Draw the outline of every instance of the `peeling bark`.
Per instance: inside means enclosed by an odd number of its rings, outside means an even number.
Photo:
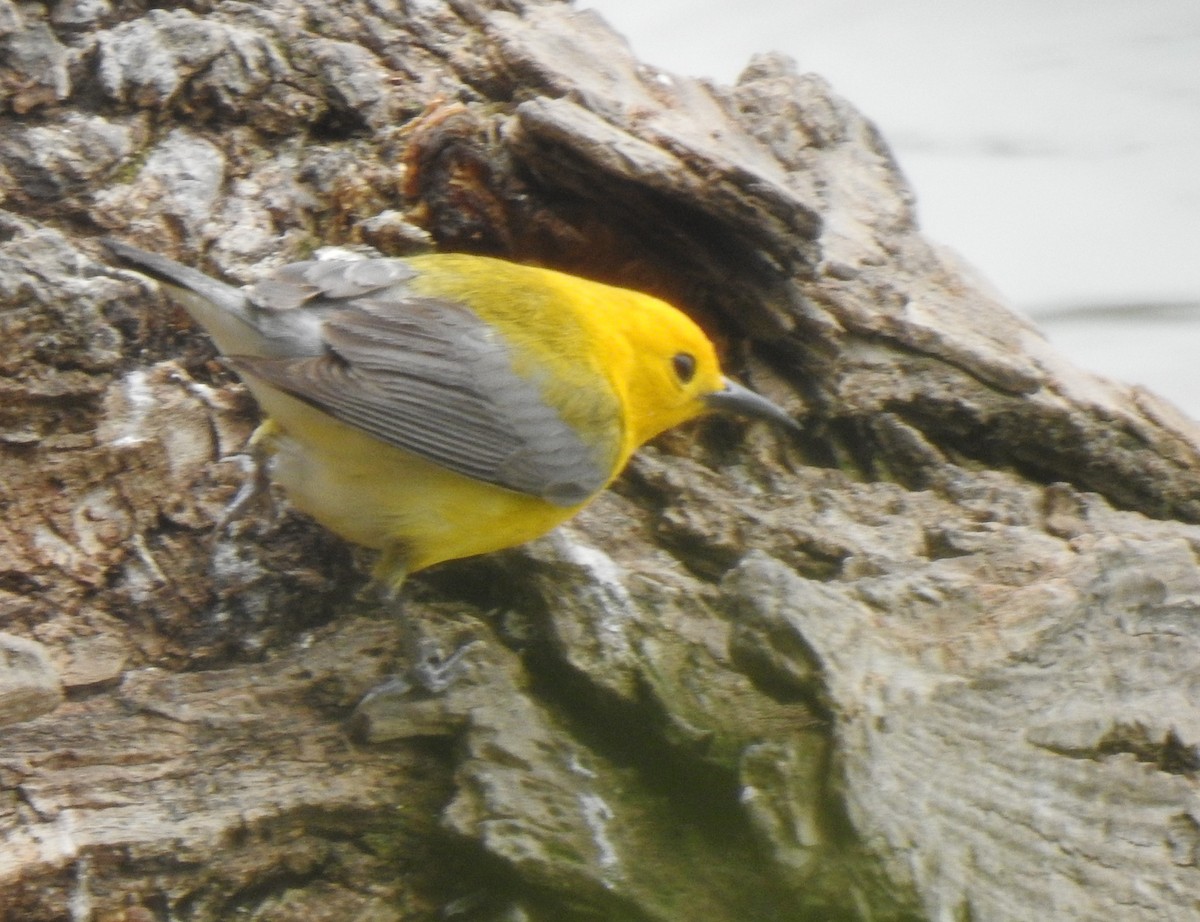
[[[639,62],[597,16],[551,0],[216,4],[147,9],[97,3],[0,4],[0,658],[0,920],[142,920],[693,919],[1200,919],[1196,610],[1200,610],[1200,429],[1153,395],[1077,371],[918,229],[912,197],[876,129],[817,77],[774,55],[755,58],[733,88],[667,74]],[[718,419],[663,437],[574,522],[530,546],[422,573],[396,613],[361,591],[370,559],[284,507],[216,528],[246,476],[237,456],[255,422],[255,407],[200,334],[142,277],[107,265],[94,239],[102,230],[243,282],[325,244],[369,245],[391,256],[425,247],[501,254],[651,291],[686,308],[715,335],[728,367],[803,420],[807,437],[788,442],[758,426]],[[443,651],[469,643],[466,674],[440,697],[392,681],[388,695],[362,696],[405,666],[411,643],[401,619]]]

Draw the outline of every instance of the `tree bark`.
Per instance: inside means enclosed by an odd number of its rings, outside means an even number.
[[[1200,428],[1153,395],[1075,370],[944,250],[921,237],[911,194],[876,129],[824,83],[775,55],[756,57],[733,88],[662,72],[640,62],[597,16],[552,0],[206,3],[148,9],[82,2],[0,5],[0,543],[0,920],[653,920],[1183,920],[1200,918],[1200,699],[1191,670],[1200,653]],[[429,247],[504,255],[654,292],[693,313],[720,342],[726,366],[804,421],[803,439],[717,418],[665,436],[638,455],[616,487],[559,531],[526,547],[438,568],[411,582],[399,613],[362,591],[370,559],[283,506],[216,527],[246,476],[237,456],[257,418],[252,402],[203,339],[145,278],[108,266],[95,238],[103,231],[242,282],[326,244],[365,245],[391,256]],[[441,696],[392,683],[389,695],[363,696],[406,665],[407,623],[445,651],[467,644],[467,673]]]

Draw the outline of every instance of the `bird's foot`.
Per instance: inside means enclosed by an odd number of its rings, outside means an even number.
[[[450,689],[467,671],[466,655],[477,641],[468,641],[446,656],[436,642],[426,639],[421,642],[421,651],[408,665],[403,673],[391,675],[364,695],[359,705],[360,709],[384,699],[439,696]]]
[[[217,536],[222,535],[230,529],[232,525],[247,515],[255,505],[261,504],[265,507],[267,516],[272,522],[278,518],[278,511],[270,487],[268,464],[265,458],[253,452],[245,452],[227,456],[228,460],[236,460],[241,464],[243,471],[243,481],[233,499],[217,521],[214,532]]]
[[[436,642],[428,638],[422,638],[417,642],[414,654],[408,666],[408,673],[415,686],[429,694],[436,695],[444,693],[467,672],[467,654],[478,641],[467,641],[461,644],[447,656]]]
[[[464,710],[464,700],[451,693],[447,695],[467,670],[468,652],[479,641],[466,641],[446,657],[433,640],[422,640],[419,651],[403,673],[391,676],[368,692],[359,702],[350,721],[352,731],[365,741],[379,743],[403,738],[452,736],[462,730],[468,709]]]
[[[247,446],[247,451],[227,456],[231,460],[237,460],[243,468],[243,481],[233,499],[218,520],[214,533],[218,536],[222,535],[236,522],[245,516],[256,505],[263,504],[268,518],[273,522],[278,519],[278,510],[270,487],[270,443],[277,429],[270,420],[260,425],[252,435]]]

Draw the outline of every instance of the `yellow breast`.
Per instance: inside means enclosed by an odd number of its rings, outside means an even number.
[[[277,390],[257,383],[253,391],[269,417],[257,442],[269,458],[272,479],[284,488],[292,504],[347,540],[386,552],[382,564],[378,579],[396,585],[408,574],[444,561],[484,553],[519,544],[537,537],[578,512],[583,504],[565,507],[461,475],[373,438]]]

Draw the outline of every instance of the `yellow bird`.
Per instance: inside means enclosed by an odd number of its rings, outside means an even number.
[[[229,286],[168,258],[107,239],[110,251],[168,286],[243,379],[267,417],[251,442],[294,505],[343,538],[383,552],[374,577],[394,594],[407,575],[441,562],[506,548],[535,538],[577,513],[617,476],[637,447],[669,428],[716,408],[797,426],[782,409],[722,375],[712,342],[688,316],[655,297],[554,271],[481,256],[442,254],[397,258],[315,260],[290,264],[245,290]]]

